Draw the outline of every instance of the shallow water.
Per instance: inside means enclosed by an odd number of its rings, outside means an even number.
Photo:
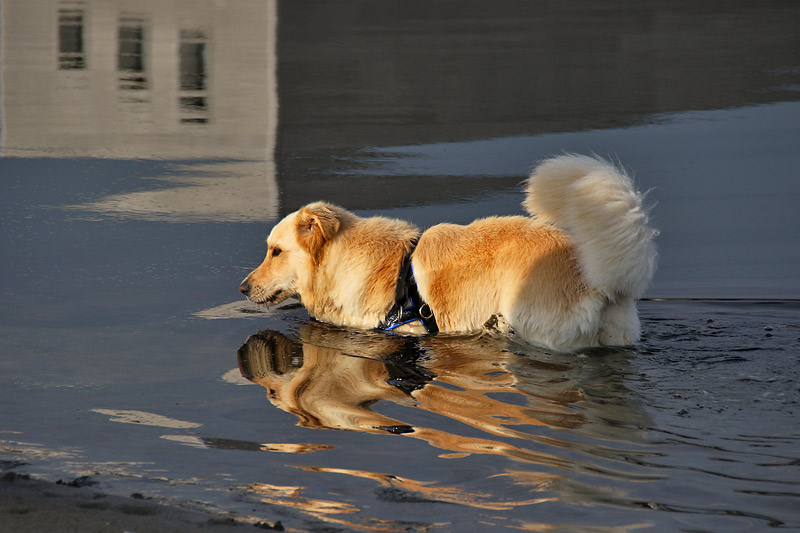
[[[159,2],[70,4],[43,0],[3,3],[0,172],[3,187],[0,334],[0,459],[2,466],[53,480],[89,475],[107,492],[149,497],[302,530],[611,530],[757,531],[772,527],[800,527],[798,355],[800,351],[800,261],[797,169],[800,165],[800,57],[792,41],[800,9],[778,1],[757,9],[714,2],[656,7],[622,2],[562,6],[506,1],[489,13],[482,3],[299,5],[286,2]],[[607,155],[628,166],[653,203],[660,255],[659,271],[640,308],[645,338],[637,348],[556,355],[492,334],[411,339],[323,326],[292,304],[264,312],[237,299],[237,282],[262,259],[264,238],[274,220],[304,203],[323,197],[359,212],[403,217],[421,225],[521,212],[519,184],[536,160],[564,150]],[[57,53],[58,25],[85,32],[81,50]],[[119,59],[139,43],[144,54]]]

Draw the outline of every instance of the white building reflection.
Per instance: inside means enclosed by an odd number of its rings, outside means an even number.
[[[8,157],[87,157],[186,160],[226,159],[224,177],[214,178],[214,189],[235,187],[225,196],[248,203],[256,196],[261,209],[258,218],[277,213],[277,189],[273,159],[277,124],[276,44],[277,0],[121,0],[113,1],[5,0],[0,8],[2,48],[0,90],[2,101],[0,155]],[[202,207],[187,204],[212,202],[197,193],[203,182],[200,177],[189,187],[181,187],[198,199],[184,198],[174,190],[162,198],[156,190],[151,194],[159,212],[172,202],[176,211],[189,209],[202,218]],[[230,160],[243,160],[241,176],[253,177],[254,161],[265,162],[255,181],[235,179],[237,165]],[[117,197],[94,203],[125,210],[125,198]],[[137,213],[145,209],[141,195],[135,198]],[[201,176],[208,177],[209,166],[205,166]],[[251,206],[241,204],[238,215]]]

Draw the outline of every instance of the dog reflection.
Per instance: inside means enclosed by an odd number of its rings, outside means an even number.
[[[516,374],[507,369],[511,363],[519,364],[520,357],[503,348],[499,341],[490,337],[401,337],[350,331],[310,321],[300,329],[299,342],[274,331],[264,331],[250,337],[238,352],[240,371],[245,378],[266,388],[273,405],[298,417],[300,425],[305,427],[343,429],[374,433],[392,432],[422,439],[434,446],[451,452],[451,457],[477,453],[499,454],[542,463],[560,463],[561,459],[514,446],[489,436],[538,440],[537,435],[524,431],[525,427],[546,425],[561,428],[578,428],[586,422],[585,415],[572,405],[583,400],[583,394],[572,381],[563,377],[570,367],[559,363],[525,360],[529,370],[535,374],[538,387],[520,386]],[[380,400],[435,413],[458,423],[444,421],[438,428],[422,427],[378,413],[371,408]],[[489,438],[467,437],[454,433],[461,423],[480,430]]]
[[[661,479],[650,472],[632,472],[629,465],[648,460],[648,452],[640,447],[618,446],[622,443],[644,443],[637,432],[648,425],[623,384],[628,354],[616,351],[585,358],[539,352],[514,353],[508,340],[485,335],[463,336],[402,337],[339,328],[317,322],[307,322],[293,339],[272,330],[252,335],[238,352],[240,371],[245,378],[266,388],[273,405],[296,416],[303,427],[344,429],[372,433],[391,433],[418,438],[443,451],[441,458],[459,458],[474,454],[491,454],[516,461],[500,463],[491,483],[509,482],[514,488],[497,492],[400,477],[390,473],[346,468],[299,467],[312,472],[332,472],[372,480],[392,490],[407,491],[427,501],[438,501],[497,511],[557,500],[584,505],[614,502],[631,505],[625,494],[585,480],[587,474],[609,479],[643,482]],[[302,487],[282,487],[255,483],[249,490],[264,502],[293,508],[350,529],[406,530],[378,527],[363,528],[356,520],[341,516],[355,511],[349,502],[322,501],[307,497]],[[402,420],[379,413],[381,400],[405,407]],[[436,423],[417,424],[421,410],[440,416],[423,418]],[[541,431],[542,425],[565,431]],[[626,466],[620,471],[613,466],[613,461]]]
[[[266,388],[271,402],[277,407],[297,416],[303,427],[345,429],[375,432],[388,430],[402,433],[402,423],[374,412],[369,407],[381,399],[412,405],[413,399],[399,387],[390,385],[391,377],[384,363],[366,357],[376,357],[399,350],[394,338],[387,336],[372,338],[373,343],[343,334],[333,337],[318,334],[325,326],[304,327],[304,343],[293,341],[278,332],[267,331],[251,336],[238,352],[240,371],[245,378]],[[339,343],[340,348],[326,347],[322,342]],[[406,377],[397,377],[404,382]]]

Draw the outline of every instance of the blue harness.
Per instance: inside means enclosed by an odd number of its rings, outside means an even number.
[[[412,243],[412,248],[406,256],[400,270],[396,287],[395,302],[384,320],[378,326],[378,330],[391,331],[400,326],[413,322],[419,321],[431,335],[439,331],[435,317],[429,305],[425,303],[419,294],[411,263],[411,256],[416,246],[416,238]]]

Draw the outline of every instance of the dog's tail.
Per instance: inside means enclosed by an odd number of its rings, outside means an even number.
[[[655,267],[656,253],[653,241],[658,232],[649,226],[648,213],[643,204],[643,195],[635,191],[631,178],[622,170],[604,159],[579,155],[567,154],[543,161],[534,171],[527,183],[527,197],[523,205],[529,213],[540,221],[554,225],[566,231],[576,246],[579,265],[588,285],[602,293],[612,301],[626,297],[637,298],[641,296],[652,278]]]

